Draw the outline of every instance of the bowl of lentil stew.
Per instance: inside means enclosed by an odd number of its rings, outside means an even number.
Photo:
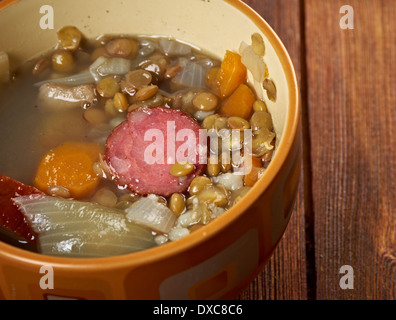
[[[211,222],[180,239],[139,252],[100,258],[76,258],[45,255],[26,251],[0,242],[0,263],[2,267],[2,279],[0,283],[0,298],[43,299],[60,297],[94,299],[212,299],[232,297],[247,284],[268,260],[283,234],[289,220],[297,190],[299,171],[299,151],[298,136],[299,116],[298,91],[295,74],[287,52],[276,35],[260,16],[240,1],[184,1],[170,0],[164,5],[163,1],[134,1],[110,6],[106,3],[69,1],[65,2],[38,1],[33,4],[23,1],[3,1],[0,13],[0,25],[3,29],[11,25],[15,27],[0,40],[0,51],[7,51],[11,70],[16,70],[22,63],[49,51],[57,40],[57,32],[64,26],[76,26],[87,39],[93,39],[102,34],[130,37],[138,35],[153,36],[177,39],[203,49],[222,61],[227,51],[239,53],[243,42],[249,46],[255,36],[259,34],[265,45],[264,61],[268,69],[267,81],[254,86],[254,70],[248,71],[249,82],[256,95],[256,99],[264,102],[273,124],[273,131],[276,137],[271,161],[260,178],[238,202]],[[38,12],[45,5],[53,7],[55,29],[42,29],[39,22],[43,15],[26,15],[27,12]],[[42,266],[52,267],[55,285],[53,289],[40,287],[41,271]],[[231,128],[245,125],[240,116],[225,112],[228,116],[217,122],[220,127],[225,124]],[[122,98],[114,93],[113,102],[123,108]],[[23,25],[15,23],[21,16],[26,17]],[[85,119],[96,119],[94,115],[86,114]],[[205,176],[215,176],[216,168]],[[202,105],[197,98],[196,103],[198,110]],[[257,105],[255,112],[263,112]],[[209,103],[203,109],[211,108]]]

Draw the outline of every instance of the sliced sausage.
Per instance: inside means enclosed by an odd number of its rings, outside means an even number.
[[[162,107],[148,108],[143,107],[129,113],[126,120],[113,130],[106,143],[106,153],[104,158],[110,169],[113,178],[119,185],[124,186],[139,194],[155,194],[167,197],[174,193],[186,191],[193,178],[203,173],[206,165],[200,161],[199,131],[200,127],[196,121],[179,109],[170,109]],[[170,174],[171,165],[183,160],[193,163],[195,167],[192,173],[183,177],[176,177]]]

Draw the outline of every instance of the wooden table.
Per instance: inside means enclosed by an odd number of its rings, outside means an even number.
[[[267,299],[367,299],[396,300],[396,292],[396,0],[243,0],[257,11],[274,29],[287,47],[297,72],[302,97],[303,149],[302,177],[296,207],[286,232],[278,248],[265,268],[253,282],[239,295],[238,299],[250,300]],[[340,28],[340,20],[349,12],[339,13],[344,4],[353,8],[353,29]],[[353,288],[342,289],[340,285],[353,271]],[[340,268],[346,265],[352,268],[345,271]],[[351,21],[343,19],[344,23],[351,25]]]

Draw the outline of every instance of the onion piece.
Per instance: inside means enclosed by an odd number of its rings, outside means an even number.
[[[223,185],[227,190],[232,191],[239,189],[243,187],[243,175],[231,173],[226,173],[219,175],[216,177],[212,177],[212,181],[217,184],[217,183]]]
[[[178,41],[165,38],[161,38],[159,41],[160,46],[162,50],[165,54],[172,55],[177,55],[181,56],[186,55],[190,55],[192,51],[190,46],[189,48],[189,46],[179,42]]]
[[[97,58],[93,64],[89,67],[89,71],[97,83],[104,77],[111,75],[123,75],[129,72],[131,68],[132,64],[131,60],[122,58],[109,58],[102,56]]]
[[[71,109],[80,107],[85,108],[94,104],[97,102],[97,99],[95,91],[95,86],[92,84],[88,84],[70,87],[68,86],[63,86],[55,84],[44,83],[44,84],[40,86],[38,95],[36,103],[39,108],[49,110],[60,110]]]
[[[44,84],[45,83],[53,83],[61,85],[70,85],[74,86],[78,85],[94,83],[95,81],[90,71],[83,71],[83,72],[73,75],[66,77],[61,77],[63,78],[45,80],[40,82],[35,83],[34,86],[38,87]]]
[[[243,42],[242,42],[239,49],[241,56],[241,61],[252,74],[255,81],[261,82],[264,80],[266,73],[266,66],[263,60],[263,58],[255,54],[252,47]]]
[[[207,71],[211,68],[206,64],[196,62],[183,58],[179,60],[179,64],[184,68],[171,80],[175,83],[184,86],[189,87],[206,88],[206,77]]]
[[[4,83],[9,82],[10,78],[10,70],[9,59],[7,53],[3,52],[0,52],[0,84]]]
[[[94,203],[77,201],[41,195],[30,195],[13,198],[13,202],[18,206],[30,223],[34,231],[38,233],[39,247],[41,253],[51,255],[79,257],[99,257],[125,254],[149,248],[155,245],[154,238],[151,231],[126,219],[124,211],[105,207]]]
[[[190,234],[190,230],[188,228],[184,228],[180,227],[177,226],[177,227],[172,228],[169,233],[169,240],[174,241],[175,241],[184,237]]]
[[[177,217],[173,213],[169,208],[149,198],[146,197],[139,200],[132,206],[126,209],[127,214],[127,218],[134,222],[145,226],[162,233],[168,233],[174,225]]]
[[[53,83],[61,85],[73,85],[73,86],[98,82],[104,77],[111,75],[123,75],[129,72],[132,66],[132,61],[127,59],[121,58],[109,58],[101,56],[92,63],[88,70],[81,72],[77,74],[62,78],[45,80],[34,84],[37,88],[45,83]],[[0,71],[1,69],[1,56],[0,58]]]

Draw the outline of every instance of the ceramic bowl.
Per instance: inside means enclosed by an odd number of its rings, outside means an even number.
[[[268,100],[262,89],[257,92],[266,101],[274,122],[277,138],[276,152],[270,165],[263,176],[246,196],[226,213],[183,239],[144,251],[115,257],[82,259],[47,256],[22,250],[0,242],[0,299],[206,299],[233,298],[258,274],[270,257],[282,237],[291,215],[297,191],[300,169],[299,119],[300,115],[298,89],[295,72],[287,51],[276,34],[262,18],[243,2],[236,0],[141,0],[119,1],[91,0],[42,0],[28,1],[2,0],[0,4],[0,50],[9,53],[12,68],[52,48],[56,42],[56,31],[66,25],[73,25],[80,29],[87,38],[94,38],[101,34],[137,34],[170,36],[204,49],[222,59],[226,50],[238,51],[241,40],[251,44],[251,34],[256,33],[262,34],[266,47],[265,61],[277,88],[278,98],[275,103]],[[42,29],[44,17],[48,8],[53,10],[54,29]],[[44,288],[40,283],[45,275],[53,277],[54,288]]]

